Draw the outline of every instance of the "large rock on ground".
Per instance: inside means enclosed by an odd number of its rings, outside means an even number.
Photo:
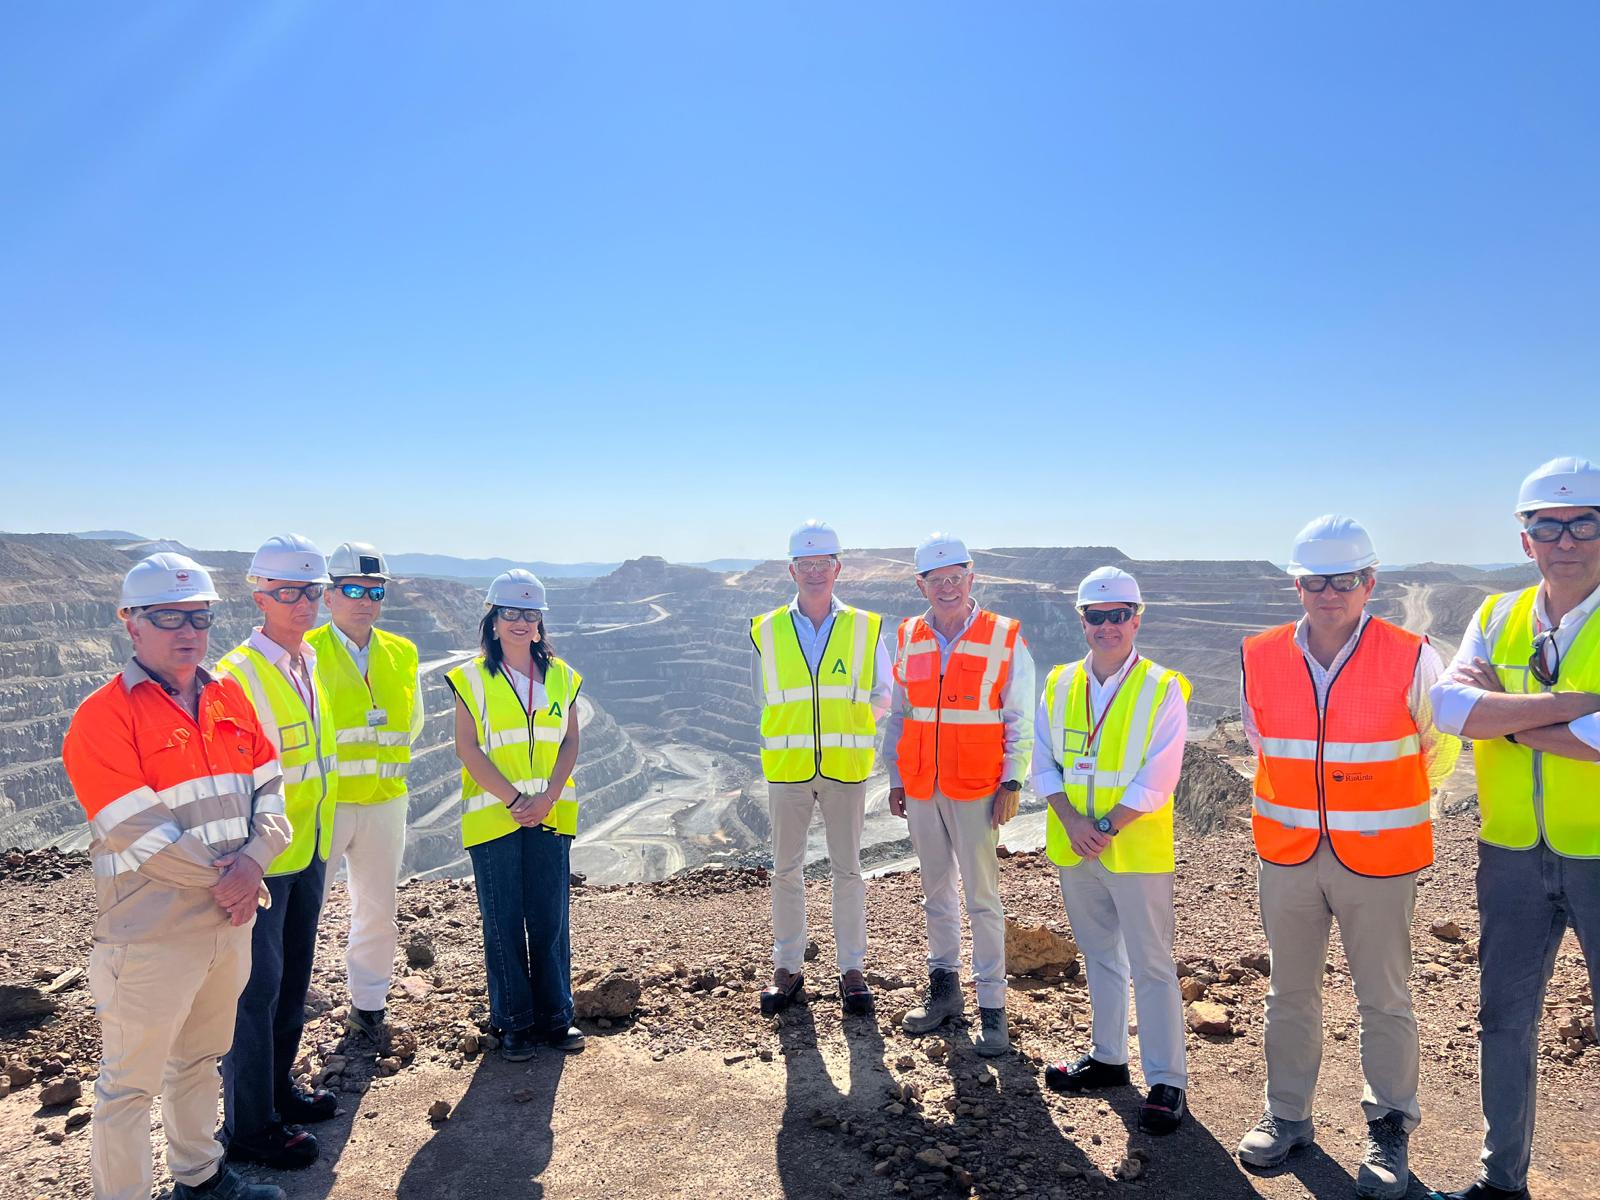
[[[622,1019],[628,1017],[639,1004],[642,989],[638,980],[624,973],[615,972],[600,978],[585,979],[589,986],[580,986],[574,993],[575,1016],[584,1019]]]
[[[1078,946],[1071,938],[1062,936],[1042,925],[1024,925],[1007,916],[1005,922],[1006,972],[1011,975],[1067,974],[1075,967],[1078,954]]]
[[[1231,1036],[1234,1032],[1233,1026],[1226,1010],[1222,1005],[1211,1001],[1200,1000],[1190,1005],[1187,1015],[1187,1025],[1195,1033],[1210,1036]]]

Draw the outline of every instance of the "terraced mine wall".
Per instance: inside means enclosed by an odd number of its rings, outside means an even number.
[[[0,535],[0,845],[87,845],[87,830],[59,760],[60,746],[77,703],[125,664],[132,648],[115,613],[119,584],[128,567],[151,548],[53,535]],[[413,756],[410,813],[414,826],[406,857],[407,873],[465,872],[455,797],[459,795],[460,765],[453,752],[452,701],[443,671],[475,645],[482,592],[450,579],[399,580],[384,603],[384,626],[416,642],[423,662],[426,723]],[[586,688],[583,755],[577,773],[585,825],[643,794],[648,786],[648,767],[629,738]],[[198,552],[196,557],[212,569],[222,597],[211,633],[212,660],[247,637],[258,616],[243,579],[249,556],[238,552]],[[414,823],[447,807],[426,827]]]

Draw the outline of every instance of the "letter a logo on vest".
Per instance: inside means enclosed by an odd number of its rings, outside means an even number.
[[[553,701],[548,710],[547,715],[560,718],[563,714],[562,709],[559,701]]]
[[[834,665],[831,669],[830,674],[836,675],[848,673],[842,661],[842,658],[836,658]]]

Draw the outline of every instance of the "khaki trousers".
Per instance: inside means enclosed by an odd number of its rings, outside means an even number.
[[[1419,1038],[1408,981],[1412,965],[1410,930],[1416,891],[1416,873],[1387,878],[1362,877],[1341,865],[1324,838],[1311,860],[1292,868],[1261,861],[1259,876],[1260,911],[1272,955],[1265,1021],[1266,1107],[1275,1116],[1290,1120],[1310,1119],[1323,1045],[1322,1015],[1326,952],[1332,920],[1337,918],[1357,997],[1360,1022],[1360,1053],[1365,1082],[1362,1104],[1368,1122],[1393,1111],[1402,1114],[1408,1131],[1419,1125]]]
[[[964,892],[972,943],[973,977],[979,1005],[983,1008],[1005,1008],[1006,993],[1004,908],[999,894],[997,849],[999,832],[993,825],[993,798],[965,801],[953,800],[936,789],[931,800],[918,800],[908,796],[905,803],[911,843],[918,857],[929,946],[928,965],[931,970],[961,971],[961,897]]]
[[[774,966],[795,974],[803,971],[807,937],[804,870],[808,833],[814,813],[820,810],[828,849],[832,883],[831,904],[837,968],[841,975],[864,967],[867,942],[864,881],[859,863],[865,806],[865,783],[842,783],[819,776],[803,783],[767,783],[774,866],[771,890]]]
[[[89,983],[102,1029],[103,1050],[95,1097],[90,1163],[95,1200],[148,1200],[152,1186],[151,1101],[160,1093],[169,1169],[175,1181],[191,1186],[206,1182],[222,1164],[224,1149],[214,1136],[220,1087],[217,1062],[232,1044],[237,1001],[250,973],[251,924],[163,941],[93,945],[89,965]]]

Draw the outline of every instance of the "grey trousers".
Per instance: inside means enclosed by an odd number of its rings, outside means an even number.
[[[1514,1191],[1526,1185],[1535,1126],[1538,1034],[1545,994],[1564,932],[1569,925],[1576,934],[1588,965],[1592,997],[1600,998],[1600,860],[1563,858],[1542,844],[1529,850],[1510,850],[1480,842],[1476,887],[1480,924],[1480,1082],[1485,1131],[1482,1156],[1482,1178],[1493,1186]]]
[[[1092,1055],[1098,1061],[1119,1065],[1129,1062],[1128,1027],[1130,977],[1135,997],[1142,1066],[1146,1084],[1187,1088],[1182,998],[1173,960],[1174,924],[1174,874],[1116,873],[1096,861],[1088,861],[1059,869],[1061,890],[1074,937],[1084,955],[1092,1010]]]
[[[1362,1105],[1367,1121],[1379,1120],[1391,1111],[1402,1113],[1407,1131],[1419,1125],[1419,1037],[1409,987],[1412,958],[1410,927],[1416,892],[1416,873],[1386,878],[1363,877],[1342,866],[1324,838],[1313,858],[1297,867],[1260,862],[1259,904],[1272,959],[1265,1021],[1266,1107],[1273,1115],[1290,1120],[1310,1119],[1323,1046],[1322,1012],[1325,959],[1332,921],[1337,918],[1355,989],[1360,1021],[1360,1054],[1365,1082]]]

